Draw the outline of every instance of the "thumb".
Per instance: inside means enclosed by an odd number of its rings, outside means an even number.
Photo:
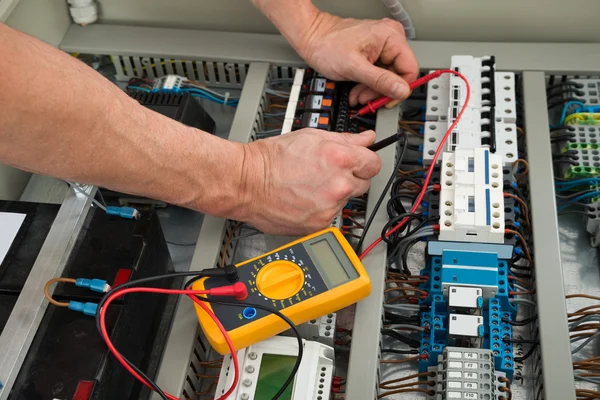
[[[383,68],[378,67],[364,60],[356,70],[355,68],[356,74],[351,78],[356,81],[365,84],[376,91],[386,96],[394,99],[403,100],[407,98],[410,94],[410,89],[408,83],[401,77],[393,72]]]
[[[376,137],[376,133],[371,130],[367,131],[364,131],[358,134],[344,133],[336,133],[333,135],[328,135],[328,139],[341,143],[358,146],[366,147],[374,143]]]

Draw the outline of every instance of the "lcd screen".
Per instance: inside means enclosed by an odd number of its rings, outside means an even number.
[[[254,399],[272,399],[283,385],[291,373],[296,361],[296,357],[292,356],[277,355],[271,354],[263,354],[259,372],[256,390]],[[293,392],[293,381],[279,398],[281,400],[291,400]]]
[[[320,266],[319,270],[327,285],[330,289],[340,285],[350,280],[350,277],[326,238],[309,244],[315,258],[314,262]]]

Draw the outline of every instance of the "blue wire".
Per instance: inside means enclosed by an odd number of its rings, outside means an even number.
[[[557,211],[561,211],[565,208],[571,203],[575,203],[581,200],[592,197],[599,196],[600,196],[600,191],[593,191],[595,192],[586,193],[576,197],[572,199],[566,203],[558,207]]]
[[[136,86],[130,86],[126,87],[129,89],[133,89],[146,92],[151,92],[151,90],[143,88]]]
[[[600,178],[585,178],[583,179],[574,180],[566,181],[556,181],[555,184],[556,188],[560,191],[566,190],[585,184],[600,184]]]
[[[574,105],[578,105],[584,108],[580,111],[582,112],[586,112],[586,105],[583,103],[579,101],[569,101],[564,105],[558,125],[552,126],[550,127],[552,128],[556,128],[562,126],[567,115],[567,111],[570,106]],[[574,111],[577,112],[579,111]]]
[[[192,96],[201,98],[205,99],[224,105],[232,106],[233,107],[237,107],[238,103],[239,103],[239,99],[234,98],[228,99],[226,105],[224,99],[220,99],[214,96],[209,93],[202,91],[198,89],[181,89],[182,92],[189,92]],[[128,86],[127,88],[141,91],[146,92],[152,92],[154,91],[136,86]],[[159,90],[155,92],[160,92]]]

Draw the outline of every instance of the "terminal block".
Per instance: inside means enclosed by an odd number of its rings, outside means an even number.
[[[471,89],[470,101],[459,122],[447,140],[445,151],[452,152],[458,149],[488,148],[491,152],[501,154],[503,163],[508,165],[518,159],[518,152],[516,136],[516,119],[515,78],[513,73],[495,72],[495,57],[452,56],[452,69],[460,72],[469,80]],[[457,117],[466,97],[466,90],[461,79],[455,76],[443,75],[428,83],[428,92],[426,114],[426,122],[424,132],[423,162],[429,165],[443,136]]]
[[[455,399],[468,400],[479,400],[484,399],[495,400],[506,399],[506,375],[499,371],[494,371],[492,351],[487,350],[456,347],[448,347],[437,358],[435,365],[429,368],[430,372],[436,372],[436,383],[435,394],[427,396],[428,400],[451,400]]]
[[[440,227],[439,240],[492,243],[504,244],[504,228],[505,230],[502,160],[501,156],[491,153],[489,149],[480,148],[468,150],[458,150],[454,153],[443,153],[442,160],[440,203]]]
[[[596,79],[570,79],[569,81],[573,82],[578,85],[578,90],[575,92],[570,92],[566,95],[570,98],[576,98],[577,100],[582,102],[586,105],[593,106],[597,105],[600,106],[600,80]]]
[[[560,135],[565,136],[565,140],[557,142],[556,147],[556,151],[566,155],[570,155],[570,159],[578,164],[576,165],[563,164],[560,168],[560,174],[565,178],[586,178],[600,176],[600,146],[599,142],[600,136],[600,127],[589,125],[568,125]]]
[[[332,313],[320,318],[298,325],[297,328],[303,339],[316,341],[329,346],[332,347],[334,346],[336,327],[336,313]]]

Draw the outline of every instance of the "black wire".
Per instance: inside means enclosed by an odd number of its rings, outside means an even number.
[[[539,344],[539,340],[533,339],[517,339],[503,338],[503,341],[507,343],[526,344]]]
[[[549,103],[548,105],[548,109],[551,109],[557,107],[555,106],[563,105],[568,102],[573,101],[579,101],[581,100],[579,98],[571,97],[568,98],[564,98],[557,101],[553,103]]]
[[[186,247],[189,246],[196,246],[197,243],[180,243],[166,240],[166,243],[178,246]]]
[[[406,350],[388,349],[382,349],[381,352],[384,353],[390,353],[406,355],[417,354],[419,353],[419,351],[415,349]]]
[[[546,87],[546,91],[549,92],[556,88],[567,86],[571,86],[575,88],[582,88],[583,86],[583,84],[578,83],[571,81],[565,81],[557,84],[549,85],[551,86]]]
[[[420,344],[419,341],[416,340],[401,334],[393,330],[384,329],[380,331],[382,335],[387,336],[400,341],[406,344],[412,348],[419,348]]]
[[[98,304],[98,312],[96,313],[95,320],[97,329],[102,337],[102,332],[100,326],[100,311],[104,305],[108,297],[117,290],[149,282],[165,279],[196,275],[205,276],[224,276],[226,271],[219,269],[209,269],[211,270],[188,272],[183,272],[160,275],[130,281],[113,288],[101,298]],[[127,363],[142,379],[146,381],[159,396],[164,400],[168,400],[168,398],[162,389],[142,371],[117,350],[117,352],[126,364]]]
[[[571,160],[566,160],[566,159],[564,160],[553,160],[553,163],[558,164],[570,164],[575,166],[579,165],[579,163],[575,161]]]
[[[561,211],[556,215],[562,216],[560,215],[573,214],[578,214],[583,215],[589,217],[589,216],[588,212],[577,210],[569,210],[565,211]]]
[[[514,357],[514,361],[517,362],[522,362],[526,360],[532,356],[537,347],[538,347],[539,343],[534,343],[529,350],[524,356],[520,357]]]
[[[246,301],[238,303],[216,300],[213,298],[208,298],[197,296],[196,297],[205,302],[235,307],[247,307],[249,306],[263,310],[276,315],[288,324],[298,340],[298,355],[296,359],[296,362],[290,374],[282,386],[272,399],[272,400],[276,400],[280,398],[288,387],[293,381],[302,361],[303,353],[303,343],[302,338],[295,325],[289,318],[274,308],[261,304],[250,303]]]
[[[535,315],[535,316],[521,320],[517,320],[511,321],[507,318],[503,318],[502,320],[509,323],[510,325],[515,326],[525,326],[537,320],[537,315]]]
[[[361,249],[363,243],[367,233],[373,221],[373,220],[385,198],[393,182],[402,163],[407,147],[407,142],[406,135],[404,132],[404,145],[400,155],[393,170],[391,175],[375,205],[366,222],[365,221],[363,232],[355,248],[357,252]]]

